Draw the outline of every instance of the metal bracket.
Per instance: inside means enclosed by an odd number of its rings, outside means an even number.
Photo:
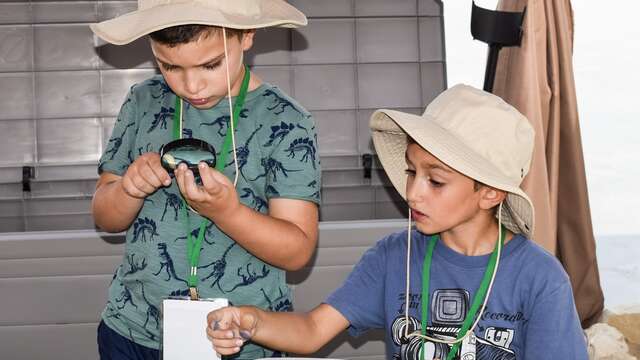
[[[364,171],[363,177],[366,179],[371,179],[372,175],[373,156],[370,154],[363,154],[362,157],[362,164]]]
[[[31,190],[31,181],[35,176],[35,168],[32,166],[23,166],[22,169],[22,188],[23,192],[30,192]]]

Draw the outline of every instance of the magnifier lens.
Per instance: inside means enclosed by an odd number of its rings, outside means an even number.
[[[190,139],[180,139],[172,141],[162,146],[160,150],[161,164],[166,171],[172,176],[174,176],[174,171],[181,163],[185,163],[189,169],[193,172],[196,182],[201,183],[201,180],[198,169],[199,162],[205,162],[211,167],[215,167],[216,161],[215,149],[205,141],[198,139],[188,138]]]

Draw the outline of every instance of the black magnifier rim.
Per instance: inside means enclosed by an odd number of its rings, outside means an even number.
[[[167,153],[177,148],[185,146],[190,146],[207,151],[212,154],[213,160],[213,165],[208,160],[207,163],[212,167],[216,166],[217,158],[215,150],[213,146],[207,142],[203,140],[195,138],[184,138],[182,139],[177,139],[163,145],[162,146],[159,151],[161,160],[161,164],[165,165],[162,160],[163,156]],[[187,164],[188,168],[196,173],[198,168],[198,164]],[[163,166],[171,175],[175,169],[168,169]]]

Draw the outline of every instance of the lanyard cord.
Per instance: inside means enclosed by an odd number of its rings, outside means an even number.
[[[421,327],[421,331],[417,332],[409,333],[408,308],[410,269],[411,233],[411,213],[409,212],[408,226],[407,261],[406,270],[407,276],[406,280],[405,319],[406,324],[405,329],[405,337],[419,336],[422,340],[422,345],[421,360],[424,360],[424,343],[425,339],[433,342],[444,343],[453,345],[448,354],[447,360],[452,360],[458,350],[462,341],[471,334],[482,316],[475,314],[482,314],[486,306],[495,279],[506,232],[502,224],[502,203],[499,204],[498,215],[499,231],[498,240],[491,255],[481,283],[474,297],[473,303],[467,314],[455,340],[447,340],[430,337],[426,335],[426,328],[428,323],[429,287],[431,260],[434,248],[439,236],[435,235],[431,236],[423,264],[422,308]]]
[[[230,115],[229,124],[230,128],[225,137],[220,155],[216,165],[216,170],[222,172],[225,166],[227,155],[229,151],[229,147],[233,145],[235,172],[234,187],[237,183],[239,170],[235,148],[235,127],[238,120],[239,114],[243,107],[250,79],[250,72],[248,66],[243,66],[245,71],[239,93],[232,106],[230,83],[229,65],[227,59],[227,85]],[[197,237],[194,242],[192,233],[189,230],[189,219],[184,199],[182,199],[182,209],[183,217],[187,219],[187,257],[190,267],[187,283],[189,287],[192,300],[197,300],[198,296],[197,291],[197,286],[198,282],[197,271],[200,256],[201,246],[209,221],[207,218],[203,219],[200,225]],[[183,100],[178,96],[176,96],[173,126],[173,135],[174,139],[182,139],[183,117]],[[228,59],[227,55],[226,36],[225,28],[223,28],[223,36],[225,48],[225,58]]]

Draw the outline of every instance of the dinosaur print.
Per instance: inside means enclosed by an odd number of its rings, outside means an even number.
[[[250,155],[249,145],[253,138],[256,133],[264,126],[260,124],[247,139],[244,145],[236,148],[236,155],[238,163],[238,167],[243,177],[245,176],[242,172],[243,167],[248,163],[249,153]],[[226,166],[233,164],[233,157],[230,163],[225,165]],[[232,153],[232,151],[229,152]]]
[[[152,98],[156,99],[161,98],[167,94],[169,94],[172,92],[168,85],[164,81],[160,80],[150,80],[148,86],[151,87],[159,88],[159,94],[155,95],[151,94]]]
[[[273,300],[269,298],[263,288],[260,289],[269,305],[268,308],[271,311],[282,311],[280,312],[289,311],[292,309],[292,304],[290,300],[286,297],[282,290],[279,287],[280,296]]]
[[[135,123],[130,123],[125,126],[125,127],[122,133],[119,137],[115,137],[109,140],[109,143],[111,147],[108,151],[105,152],[105,157],[107,154],[111,154],[110,160],[113,160],[120,147],[122,144],[123,138],[130,127],[135,125]]]
[[[271,126],[271,133],[267,142],[262,146],[267,147],[273,145],[277,140],[279,145],[284,139],[293,129],[298,128],[305,130],[306,133],[307,129],[298,124],[288,123],[288,124],[282,121],[279,125],[275,125]]]
[[[121,297],[116,299],[115,299],[117,303],[122,303],[116,307],[120,310],[121,310],[125,308],[127,302],[128,302],[137,309],[138,307],[133,301],[132,295],[129,289],[123,284],[122,285],[122,289]]]
[[[207,123],[201,123],[200,126],[214,126],[214,125],[218,126],[217,133],[221,136],[225,136],[229,125],[230,115],[222,115],[214,120],[213,122]],[[240,118],[246,118],[248,117],[247,113],[249,109],[242,109],[239,114]]]
[[[146,217],[144,219],[140,218],[136,219],[134,223],[133,239],[132,239],[131,243],[136,243],[139,239],[146,243],[147,239],[152,241],[154,236],[159,235],[157,232],[157,227],[155,221]],[[149,236],[149,239],[146,237]]]
[[[240,198],[249,199],[251,200],[251,205],[255,210],[259,212],[264,208],[268,208],[268,203],[263,199],[255,194],[254,191],[250,188],[244,188],[242,189],[243,193],[240,197]]]
[[[183,207],[183,202],[181,198],[177,194],[168,192],[167,190],[163,188],[162,191],[167,197],[165,204],[164,210],[160,221],[164,221],[165,216],[169,207],[173,208],[174,214],[174,221],[178,221],[179,212]]]
[[[208,241],[206,236],[211,234],[211,230],[214,226],[213,222],[209,221],[205,228],[205,233],[204,240],[206,244],[212,245],[216,243],[213,241]],[[195,228],[190,233],[193,239],[196,239],[198,235],[200,230],[200,226],[199,226]],[[185,240],[189,237],[187,235],[183,236],[182,236],[175,239],[174,242],[181,240]]]
[[[187,284],[187,281],[179,277],[176,273],[173,261],[170,255],[167,250],[167,245],[164,243],[158,243],[157,245],[161,261],[160,262],[160,267],[157,272],[154,273],[155,276],[159,276],[159,275],[164,269],[167,275],[167,279],[164,281],[170,281],[172,277]]]
[[[261,158],[261,164],[265,172],[252,179],[249,181],[254,181],[259,178],[266,177],[268,182],[277,182],[277,175],[280,171],[285,177],[288,177],[288,172],[294,172],[299,170],[285,169],[282,163],[272,158]]]
[[[139,147],[138,150],[138,154],[139,156],[143,154],[143,153],[152,152],[153,152],[153,147],[151,143],[147,143],[145,147]],[[144,152],[143,150],[144,148]]]
[[[142,258],[141,262],[136,262],[135,259],[135,254],[130,254],[132,255],[127,256],[127,261],[129,265],[129,270],[122,276],[125,276],[133,274],[142,270],[146,268],[147,266],[146,258]]]
[[[268,89],[263,93],[263,97],[273,96],[273,105],[266,108],[271,111],[275,110],[274,114],[278,115],[283,113],[287,109],[285,108],[290,108],[294,111],[302,115],[302,112],[295,107],[292,102],[280,96],[274,91],[270,89]]]
[[[210,274],[201,280],[203,281],[212,278],[215,280],[211,283],[211,287],[217,286],[222,293],[226,292],[221,288],[220,281],[225,274],[226,266],[227,266],[226,257],[231,249],[236,245],[234,241],[224,252],[220,259],[214,261],[207,265],[197,267],[201,269],[212,267],[213,269]]]
[[[246,277],[243,273],[244,268],[240,266],[237,270],[237,275],[242,278],[242,281],[237,284],[230,290],[227,292],[231,292],[238,288],[238,287],[247,286],[251,284],[260,279],[267,277],[270,271],[264,263],[263,265],[261,274],[256,273],[258,272],[250,270],[251,263],[246,264]]]
[[[193,138],[193,129],[183,128],[182,132],[183,136],[183,138]]]
[[[275,197],[279,197],[280,194],[279,193],[272,185],[267,185],[265,189],[265,194],[267,198]]]
[[[154,115],[154,119],[151,124],[151,125],[147,131],[149,133],[156,129],[159,125],[161,129],[167,129],[167,120],[173,117],[175,110],[174,108],[169,108],[162,106],[160,112]]]
[[[135,281],[140,285],[143,300],[146,302],[147,306],[146,314],[146,318],[145,322],[143,326],[145,330],[150,320],[153,320],[155,323],[155,328],[157,329],[159,328],[160,312],[157,306],[150,303],[146,296],[144,288],[144,284],[141,281],[137,280]]]
[[[315,162],[316,158],[316,149],[314,145],[314,141],[307,138],[299,138],[290,143],[289,147],[284,151],[289,153],[288,157],[295,158],[297,152],[302,152],[302,155],[299,161],[307,163],[310,157],[312,161],[312,165],[315,170],[316,166]]]

